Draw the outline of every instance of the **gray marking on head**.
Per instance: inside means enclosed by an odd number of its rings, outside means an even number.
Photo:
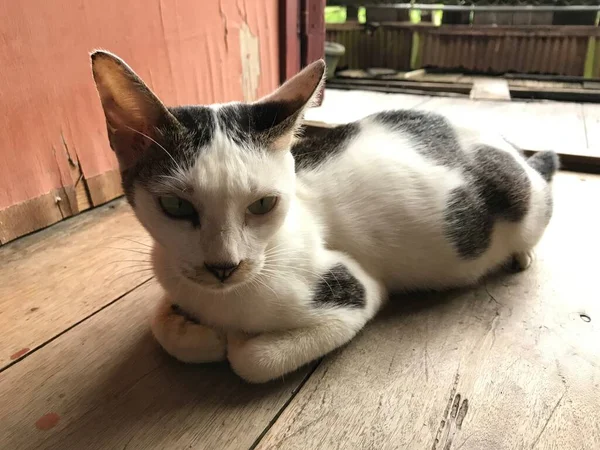
[[[313,297],[313,303],[325,306],[335,306],[353,308],[360,308],[365,306],[366,300],[366,292],[364,287],[357,278],[353,276],[346,266],[340,263],[329,269],[315,287]]]
[[[133,187],[135,182],[146,185],[164,175],[171,175],[179,167],[187,170],[194,162],[199,152],[211,142],[214,135],[216,124],[214,112],[209,108],[200,106],[168,108],[178,121],[181,127],[159,129],[160,138],[160,144],[164,149],[155,143],[151,144],[142,157],[139,158],[135,165],[122,173],[122,185],[129,202],[134,205],[135,201],[133,193]]]

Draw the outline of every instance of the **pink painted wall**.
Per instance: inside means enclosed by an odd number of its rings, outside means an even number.
[[[124,58],[167,104],[206,103],[257,98],[275,88],[279,82],[278,35],[278,0],[137,0],[133,1],[111,0],[94,1],[78,0],[0,0],[2,23],[0,33],[0,210],[42,195],[62,186],[74,186],[69,160],[79,161],[85,178],[90,178],[117,168],[116,161],[108,145],[103,117],[90,72],[88,52],[96,48],[107,49]]]

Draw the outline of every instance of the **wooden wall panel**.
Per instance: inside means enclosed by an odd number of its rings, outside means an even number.
[[[167,104],[222,102],[236,100],[253,100],[275,88],[279,83],[278,0],[221,0],[217,2],[147,0],[90,2],[85,0],[21,1],[0,0],[2,23],[0,34],[0,130],[0,226],[4,236],[14,237],[50,224],[88,207],[109,200],[119,193],[116,161],[107,143],[104,121],[91,76],[88,53],[96,47],[116,52],[130,64]],[[60,207],[56,192],[61,189],[72,190],[83,182],[82,201],[69,208]],[[20,210],[16,220],[14,207]]]

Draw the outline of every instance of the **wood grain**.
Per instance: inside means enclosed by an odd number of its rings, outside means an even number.
[[[35,234],[0,247],[0,368],[4,367],[127,292],[151,276],[146,264],[148,247],[122,238],[133,239],[142,243],[148,243],[149,239],[126,203],[121,200]]]
[[[301,383],[307,371],[297,373],[280,382],[259,386],[245,384],[224,364],[192,366],[180,364],[166,355],[150,335],[147,315],[162,292],[155,282],[150,281],[3,373],[0,379],[0,448],[25,450],[30,449],[94,450],[119,449],[245,449],[249,448]]]
[[[555,216],[540,246],[533,267],[520,275],[492,277],[479,288],[449,293],[398,297],[386,311],[346,348],[325,359],[259,444],[257,449],[367,449],[498,450],[533,449],[594,450],[600,448],[600,306],[597,289],[600,211],[596,206],[600,193],[600,177],[562,173],[555,183],[556,206]]]

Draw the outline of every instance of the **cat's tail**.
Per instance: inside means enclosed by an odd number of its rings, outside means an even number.
[[[539,172],[546,181],[550,182],[559,168],[560,163],[559,158],[557,153],[553,151],[542,151],[536,153],[527,159],[527,163],[538,172]]]

